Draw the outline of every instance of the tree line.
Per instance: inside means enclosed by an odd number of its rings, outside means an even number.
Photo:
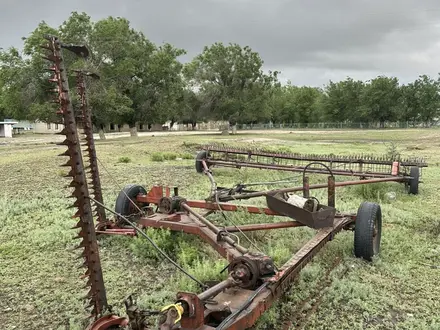
[[[232,125],[268,122],[279,123],[353,122],[378,123],[382,126],[388,121],[422,122],[429,126],[439,117],[440,101],[440,80],[426,75],[421,76],[413,82],[401,85],[396,77],[379,76],[368,81],[355,80],[350,78],[337,82],[331,81],[322,88],[281,84],[278,78],[280,72],[263,70],[263,61],[259,54],[247,46],[218,43],[207,46],[191,62],[184,64],[178,59],[187,52],[168,43],[157,45],[150,41],[143,33],[132,28],[128,19],[109,17],[95,22],[85,13],[74,12],[59,27],[54,28],[42,21],[27,38],[23,38],[24,46],[22,52],[15,48],[0,50],[0,117],[50,122],[55,120],[56,109],[50,101],[53,96],[48,79],[50,75],[45,69],[47,65],[42,57],[44,51],[40,48],[45,34],[57,35],[64,43],[86,44],[91,52],[87,61],[65,51],[65,62],[71,73],[76,69],[84,69],[96,73],[101,79],[88,81],[89,102],[93,112],[93,124],[100,129],[110,123],[124,123],[136,128],[136,123],[151,125],[169,121],[195,125],[199,122],[215,120],[228,122]],[[73,75],[72,74],[70,85],[75,96]]]

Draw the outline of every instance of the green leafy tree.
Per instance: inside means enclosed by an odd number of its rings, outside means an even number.
[[[20,120],[27,119],[29,115],[27,108],[34,100],[36,94],[34,85],[28,70],[29,68],[29,62],[25,60],[16,48],[11,48],[5,51],[0,51],[0,117],[8,117]]]
[[[177,101],[176,108],[172,115],[171,122],[171,128],[175,122],[180,122],[184,124],[191,124],[193,130],[195,128],[197,123],[203,121],[206,117],[206,113],[203,111],[205,110],[203,106],[204,100],[202,93],[193,91],[189,88],[183,88],[181,97]]]
[[[291,85],[290,81],[287,85],[277,89],[274,93],[275,97],[273,101],[273,116],[274,122],[295,123],[315,123],[321,121],[321,108],[320,104],[322,96],[322,91],[318,88],[304,86],[300,87],[292,85]]]
[[[92,109],[94,125],[102,129],[109,123],[128,123],[133,129],[133,134],[136,134],[135,127],[136,122],[160,123],[172,117],[178,108],[178,101],[182,98],[183,86],[181,75],[182,64],[176,59],[185,52],[168,44],[157,47],[146,38],[142,33],[131,28],[129,21],[123,18],[109,17],[93,23],[86,13],[73,12],[67,20],[57,29],[48,26],[43,20],[25,40],[24,53],[29,59],[28,68],[32,89],[33,104],[27,106],[27,112],[33,119],[50,120],[55,116],[55,111],[48,103],[52,95],[47,91],[52,87],[48,81],[50,75],[44,70],[48,65],[41,57],[45,51],[39,47],[44,41],[43,36],[47,34],[58,35],[64,44],[84,44],[89,47],[90,55],[86,61],[67,51],[63,52],[66,65],[70,72],[69,79],[71,95],[75,96],[75,80],[72,70],[83,69],[96,73],[101,79],[88,82],[88,92]]]
[[[379,76],[365,85],[361,97],[361,101],[362,105],[360,111],[361,118],[368,122],[380,122],[380,127],[384,127],[385,122],[394,120],[397,118],[398,110],[400,104],[401,96],[398,79],[394,77]]]
[[[182,68],[181,63],[176,59],[185,52],[168,44],[157,47],[152,43],[141,33],[131,28],[128,19],[110,17],[96,23],[93,28],[90,40],[93,51],[93,61],[103,77],[112,83],[115,89],[131,100],[132,111],[119,112],[120,120],[128,124],[131,128],[132,135],[136,135],[136,123],[141,122],[150,124],[162,123],[171,117],[177,106],[177,101],[181,96],[183,86],[180,73]]]
[[[73,11],[68,19],[63,22],[58,29],[57,33],[58,32],[60,39],[68,43],[90,45],[90,40],[92,32],[94,27],[94,23],[92,22],[91,17],[84,12],[80,13]]]
[[[411,84],[404,85],[400,87],[402,98],[402,105],[398,115],[400,121],[411,122],[414,124],[420,117],[420,111],[421,113],[420,104],[417,94],[417,86],[413,83],[409,83]]]
[[[54,95],[51,91],[55,86],[48,81],[52,74],[46,70],[48,63],[42,58],[47,52],[40,46],[45,43],[44,35],[55,35],[58,33],[57,29],[49,26],[46,22],[42,21],[37,27],[28,37],[22,38],[24,41],[23,53],[28,59],[25,74],[27,82],[26,86],[23,90],[27,96],[27,101],[22,101],[22,105],[26,114],[27,119],[32,120],[37,120],[47,122],[52,122],[57,120],[56,110],[56,105],[52,103]]]
[[[185,69],[185,74],[193,86],[197,87],[204,96],[204,107],[209,107],[212,119],[226,121],[233,125],[239,122],[257,121],[271,117],[269,104],[272,88],[277,81],[277,72],[265,74],[262,69],[263,62],[258,53],[254,52],[249,46],[243,47],[236,44],[225,45],[221,43],[216,43],[211,46],[204,48],[203,52],[194,59]]]
[[[351,78],[347,78],[346,80],[338,82],[331,81],[324,87],[324,95],[322,101],[322,110],[326,120],[335,122],[350,121],[356,121],[360,119],[359,112],[361,105],[361,97],[363,90],[365,84],[361,81],[356,81]]]
[[[182,64],[176,59],[185,53],[183,49],[178,49],[169,44],[165,44],[154,49],[147,60],[141,64],[145,67],[136,75],[137,83],[129,92],[132,97],[135,114],[126,120],[129,122],[139,121],[151,124],[161,124],[168,120],[173,120],[178,111],[180,100],[182,99],[184,91],[184,84],[181,76]]]
[[[89,64],[93,70],[99,72],[101,79],[95,86],[93,93],[93,106],[96,124],[102,126],[111,122],[126,122],[133,128],[136,124],[135,111],[139,109],[133,109],[134,111],[128,111],[127,105],[135,106],[133,94],[135,87],[140,84],[139,72],[143,70],[145,65],[142,61],[147,60],[155,46],[151,43],[140,33],[131,28],[129,21],[123,18],[117,18],[109,17],[95,23],[91,31],[90,40],[90,47],[92,51],[90,62]],[[110,100],[116,103],[109,103],[105,96],[110,90],[113,96]]]
[[[417,101],[419,110],[419,114],[420,118],[425,125],[430,126],[433,122],[440,114],[440,83],[439,79],[435,80],[426,75],[422,75],[414,82],[414,86],[416,91],[415,94]]]

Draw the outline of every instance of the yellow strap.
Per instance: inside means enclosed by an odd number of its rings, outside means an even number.
[[[181,320],[181,316],[182,316],[184,310],[181,304],[179,303],[175,304],[171,304],[166,306],[161,309],[161,313],[162,312],[169,310],[171,308],[175,308],[177,312],[178,316],[178,317],[174,323],[176,324],[177,323]]]

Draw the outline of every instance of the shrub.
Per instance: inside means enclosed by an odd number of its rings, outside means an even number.
[[[194,159],[194,155],[193,155],[190,153],[181,153],[180,156],[180,158],[185,159],[190,159],[190,160]]]
[[[366,200],[374,202],[384,202],[387,200],[384,198],[386,193],[390,190],[390,184],[386,183],[371,183],[373,184],[358,185],[353,187],[353,189],[357,195],[362,197],[365,201]]]
[[[163,158],[166,160],[176,160],[177,156],[178,156],[177,153],[171,152],[166,152],[164,153],[163,154]]]
[[[162,153],[158,152],[151,154],[151,160],[153,161],[160,162],[164,161],[164,158]]]
[[[161,162],[165,160],[176,160],[176,159],[178,156],[178,154],[174,152],[156,152],[151,154],[151,160],[154,161]]]
[[[227,264],[226,260],[213,260],[204,258],[200,258],[193,262],[192,266],[185,268],[189,273],[202,282],[209,281],[220,281],[225,279],[226,275],[221,272]],[[179,274],[177,278],[174,278],[173,282],[175,286],[175,289],[181,291],[194,292],[199,289],[197,284],[186,276],[183,276]]]
[[[146,233],[157,245],[160,248],[169,255],[173,255],[175,248],[175,240],[173,237],[177,233],[174,233],[169,230],[161,229],[147,228]],[[151,244],[145,237],[140,236],[134,238],[130,246],[136,256],[149,259],[156,261],[159,261],[163,259],[163,257]]]
[[[119,158],[118,161],[120,163],[130,163],[131,161],[131,159],[130,158],[126,156],[123,156]]]

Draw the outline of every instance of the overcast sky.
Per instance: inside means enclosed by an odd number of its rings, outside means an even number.
[[[381,74],[396,76],[404,83],[415,79],[420,73],[435,76],[440,72],[440,0],[156,0],[0,0],[0,47],[22,46],[21,37],[26,36],[44,19],[49,25],[57,26],[68,17],[71,11],[85,11],[95,20],[110,16],[121,16],[130,20],[134,28],[142,30],[149,39],[157,43],[169,42],[188,51],[186,61],[201,51],[203,47],[217,41],[232,42],[250,46],[259,53],[265,62],[265,70],[278,70],[282,72],[282,80],[291,80],[293,84],[321,86],[331,80],[341,80],[348,76],[358,79],[366,80]]]

